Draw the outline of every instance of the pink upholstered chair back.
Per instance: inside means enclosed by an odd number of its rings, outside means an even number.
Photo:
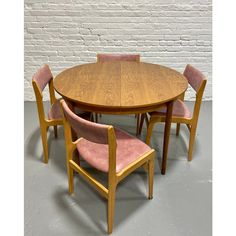
[[[85,120],[72,112],[65,101],[63,99],[61,102],[63,110],[64,115],[66,119],[75,132],[80,136],[92,142],[98,143],[101,144],[108,144],[108,130],[109,126],[95,123]]]
[[[135,61],[139,62],[140,60],[140,55],[136,54],[129,54],[131,55],[127,54],[97,54],[97,60],[98,62],[115,61]]]
[[[44,64],[34,75],[32,79],[33,80],[36,82],[41,91],[43,91],[46,86],[50,81],[53,77],[53,76],[50,69],[48,65]]]
[[[183,75],[187,78],[188,82],[196,92],[197,92],[199,88],[202,83],[202,82],[205,78],[205,76],[198,70],[192,66],[188,64],[185,69]]]

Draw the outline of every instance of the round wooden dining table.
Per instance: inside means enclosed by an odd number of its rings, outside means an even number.
[[[142,62],[115,61],[113,62],[99,62],[80,65],[64,70],[54,78],[54,88],[64,99],[69,101],[79,108],[86,111],[105,114],[140,114],[154,111],[163,106],[167,106],[167,112],[165,124],[161,173],[165,175],[168,151],[168,147],[171,124],[173,102],[182,94],[187,90],[188,83],[185,77],[180,73],[170,68],[160,65]]]

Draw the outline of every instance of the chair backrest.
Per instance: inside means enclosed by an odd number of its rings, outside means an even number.
[[[32,83],[34,90],[36,98],[38,110],[39,117],[40,121],[45,120],[45,116],[43,104],[42,100],[43,96],[42,92],[48,83],[49,87],[50,100],[51,106],[56,100],[53,84],[53,76],[49,67],[47,64],[44,64],[34,75],[32,79]]]
[[[74,131],[80,136],[91,142],[102,144],[108,144],[108,130],[110,126],[108,125],[99,124],[88,121],[78,116],[74,113],[71,110],[65,101],[62,98],[61,103],[65,119],[67,120]]]
[[[97,54],[97,60],[98,62],[115,61],[134,61],[139,62],[140,60],[140,55],[138,54]]]
[[[196,99],[194,107],[193,116],[194,121],[197,123],[198,118],[200,110],[201,102],[202,102],[202,98],[206,84],[206,79],[205,77],[199,70],[188,64],[185,69],[184,73],[183,73],[184,75],[187,79],[192,88],[196,91]]]
[[[62,111],[64,118],[64,125],[65,135],[67,154],[70,153],[70,147],[68,146],[74,145],[72,142],[71,128],[81,137],[87,140],[95,143],[108,145],[109,161],[109,179],[114,178],[116,171],[116,149],[117,145],[116,140],[114,128],[112,126],[94,123],[83,119],[72,112],[66,102],[63,99],[59,102],[61,103]]]
[[[195,91],[198,92],[199,89],[203,81],[204,79],[205,81],[205,77],[199,70],[188,64],[185,69],[183,75],[187,78],[188,82]]]
[[[35,81],[40,89],[41,93],[43,91],[46,86],[53,78],[53,76],[49,67],[47,64],[44,64],[34,75],[32,79],[34,81]]]

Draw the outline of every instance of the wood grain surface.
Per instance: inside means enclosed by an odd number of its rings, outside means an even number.
[[[124,114],[131,113],[142,113],[154,110],[161,105],[176,98],[186,90],[188,85],[186,78],[180,73],[170,68],[159,65],[141,62],[126,62],[117,61],[113,62],[102,62],[86,64],[73,67],[66,70],[57,75],[54,80],[54,89],[64,98],[73,101],[82,109],[102,113]]]

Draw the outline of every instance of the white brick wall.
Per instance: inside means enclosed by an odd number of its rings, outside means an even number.
[[[35,100],[34,94],[31,85],[31,79],[36,70],[44,63],[48,63],[50,66],[54,75],[69,67],[79,64],[96,61],[96,54],[101,52],[112,53],[140,53],[142,61],[150,62],[168,66],[182,72],[186,64],[189,63],[200,69],[209,78],[204,96],[204,100],[212,100],[212,69],[212,5],[211,0],[107,0],[100,1],[96,0],[25,0],[25,76],[24,80],[25,90],[25,100]],[[188,90],[186,94],[186,100],[192,100],[194,93]],[[49,98],[45,96],[46,101]]]

